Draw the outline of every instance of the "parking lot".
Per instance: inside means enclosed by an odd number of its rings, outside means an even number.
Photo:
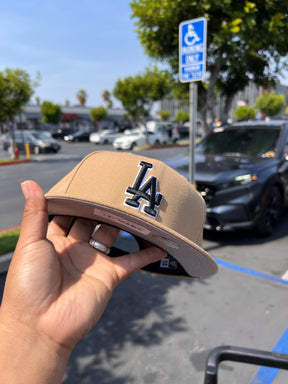
[[[219,274],[207,279],[196,280],[185,278],[174,278],[152,275],[139,271],[117,288],[100,322],[76,348],[71,357],[64,380],[64,384],[85,383],[120,384],[129,383],[174,384],[203,383],[206,358],[210,350],[219,345],[234,345],[271,351],[275,348],[279,352],[288,353],[286,300],[288,292],[288,283],[285,277],[288,266],[287,248],[288,244],[288,216],[286,212],[273,236],[266,238],[257,237],[251,232],[224,233],[204,231],[204,248],[218,260]],[[46,191],[72,168],[88,153],[97,149],[113,150],[111,146],[95,146],[90,143],[63,143],[61,151],[57,154],[52,154],[33,156],[33,163],[1,167],[0,212],[0,229],[19,224],[24,203],[18,183],[28,178],[36,180]],[[224,362],[220,369],[219,383],[287,383],[288,374],[281,371],[273,380],[266,370],[259,380],[258,367],[230,362]],[[185,146],[165,149],[142,150],[137,153],[165,161],[186,151]],[[6,278],[2,274],[0,286]]]

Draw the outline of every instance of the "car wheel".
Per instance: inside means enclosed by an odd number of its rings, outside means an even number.
[[[35,146],[34,149],[34,154],[37,155],[40,153],[40,149],[39,146]]]
[[[133,142],[130,147],[130,151],[131,149],[132,151],[137,144],[136,142]]]
[[[268,193],[268,195],[260,217],[257,223],[255,228],[257,233],[262,236],[268,236],[272,234],[281,216],[283,208],[283,199],[280,191],[278,187],[274,186]]]
[[[103,142],[104,145],[108,145],[109,144],[109,140],[105,139]]]

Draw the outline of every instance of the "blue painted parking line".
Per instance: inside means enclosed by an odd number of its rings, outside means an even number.
[[[288,281],[271,275],[253,270],[248,268],[242,267],[219,259],[215,259],[218,265],[227,268],[254,276],[260,278],[272,281],[276,283],[288,286]]]
[[[271,384],[274,380],[279,370],[278,368],[262,367],[261,367],[253,379],[250,383],[251,384]],[[282,353],[283,354],[288,353],[288,329],[286,329],[286,330],[282,336],[272,350],[272,352]]]

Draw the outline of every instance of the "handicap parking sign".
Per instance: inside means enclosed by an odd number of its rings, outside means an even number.
[[[179,28],[179,76],[180,82],[200,81],[204,79],[206,67],[206,46],[207,24],[205,18],[197,18],[180,23]]]

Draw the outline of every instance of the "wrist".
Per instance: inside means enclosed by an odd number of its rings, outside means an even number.
[[[25,383],[34,384],[54,384],[61,383],[63,378],[71,351],[67,348],[58,344],[47,336],[32,329],[23,324],[10,322],[8,325],[2,320],[0,310],[0,359],[1,363],[0,378],[0,382],[4,384],[20,384]]]

